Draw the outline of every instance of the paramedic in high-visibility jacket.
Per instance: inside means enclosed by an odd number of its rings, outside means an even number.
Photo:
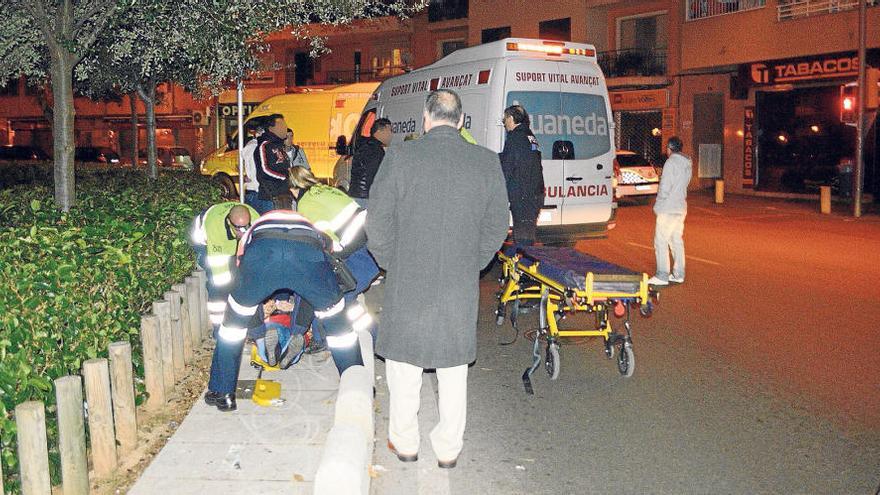
[[[206,273],[206,285],[208,296],[207,307],[210,320],[215,332],[222,321],[226,306],[227,297],[232,288],[235,270],[234,265],[239,240],[259,215],[252,207],[235,202],[224,202],[210,207],[194,219],[191,231],[191,241],[199,265]]]
[[[339,258],[343,259],[356,280],[356,287],[345,294],[351,298],[366,290],[379,274],[379,269],[366,247],[365,225],[367,210],[361,207],[356,201],[340,190],[320,183],[310,170],[302,167],[293,167],[290,174],[291,192],[296,200],[297,210],[314,224],[314,226],[329,236],[333,242],[333,252]]]
[[[293,291],[312,306],[326,333],[327,344],[340,374],[350,366],[363,364],[356,328],[369,326],[371,319],[357,302],[346,303],[331,257],[332,241],[301,215],[290,210],[274,210],[260,217],[243,236],[238,250],[238,276],[235,286],[228,298],[228,306],[218,334],[205,401],[221,411],[236,410],[235,391],[243,346],[249,330],[262,325],[258,313],[258,306],[275,292],[284,289]]]

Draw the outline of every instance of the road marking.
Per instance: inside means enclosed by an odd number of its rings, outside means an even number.
[[[708,213],[712,215],[719,216],[723,215],[721,214],[723,213],[708,208],[702,207],[692,207],[692,209],[694,209]]]
[[[689,255],[685,255],[686,258],[692,260],[697,261],[715,266],[721,266],[721,263],[706,259],[694,256]],[[654,249],[653,247],[640,244],[632,242],[628,242],[628,244],[637,247],[653,251]]]
[[[774,218],[791,216],[794,214],[788,213],[781,213],[777,214],[773,214],[755,215],[739,217],[730,217],[731,220],[741,221],[760,220]]]

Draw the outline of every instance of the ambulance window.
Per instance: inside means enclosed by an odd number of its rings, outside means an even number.
[[[376,119],[376,110],[373,109],[362,115],[360,120],[355,130],[352,144],[355,146],[363,139],[370,137],[370,130]]]
[[[535,91],[509,92],[506,105],[518,104],[523,105],[530,116],[532,130],[539,142],[544,154],[549,155],[555,141],[566,140],[574,144],[574,159],[590,159],[608,152],[611,146],[605,98],[600,95],[577,93],[540,92]]]

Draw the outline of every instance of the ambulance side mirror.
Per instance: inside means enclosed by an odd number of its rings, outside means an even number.
[[[574,147],[572,142],[567,140],[557,140],[559,141],[554,141],[552,149],[552,160],[570,160],[575,158]]]
[[[336,141],[335,149],[337,154],[341,156],[345,156],[349,154],[349,149],[345,135],[339,135]]]

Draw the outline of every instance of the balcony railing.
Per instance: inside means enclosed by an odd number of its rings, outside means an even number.
[[[667,70],[666,63],[666,49],[629,49],[624,50],[600,52],[597,57],[600,66],[606,78],[615,77],[637,77],[665,75]]]
[[[778,20],[781,21],[811,16],[815,15],[832,13],[854,9],[858,8],[860,0],[780,0],[777,10]],[[868,0],[867,4],[870,6],[877,6],[880,0]]]
[[[412,68],[405,66],[390,66],[384,67],[355,70],[335,70],[327,71],[325,84],[343,84],[361,82],[382,81],[388,78],[408,72]]]
[[[766,5],[766,0],[687,0],[686,5],[686,15],[688,21],[739,12],[762,8]]]

